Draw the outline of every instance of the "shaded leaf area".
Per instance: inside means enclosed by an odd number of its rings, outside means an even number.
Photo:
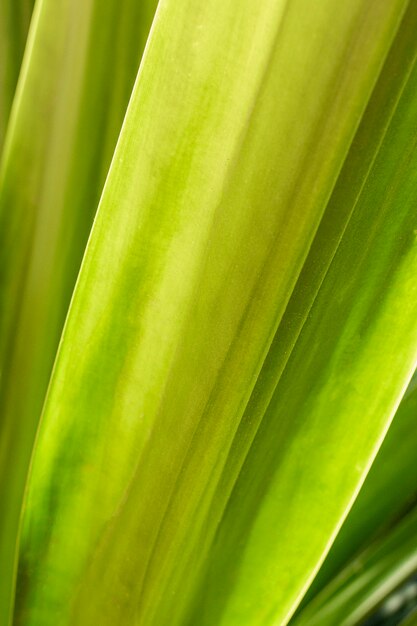
[[[386,598],[380,606],[368,617],[363,622],[363,626],[393,626],[409,624],[416,618],[417,600],[417,575],[415,572],[412,576],[390,594]]]
[[[403,620],[400,622],[401,626],[415,626],[417,623],[417,610],[414,610]]]
[[[0,0],[0,154],[2,149],[11,107],[19,75],[33,8],[34,0]]]
[[[93,0],[44,0],[37,3],[33,22],[10,122],[0,173],[0,298],[2,314],[0,324],[0,499],[2,506],[0,521],[0,560],[2,567],[0,586],[0,621],[9,609],[17,530],[28,466],[34,438],[62,327],[88,235],[137,71],[152,17],[155,0],[138,3],[134,0],[101,2]]]
[[[164,2],[160,7],[102,199],[73,300],[49,392],[33,465],[23,527],[16,624],[179,624],[185,622],[198,572],[218,522],[214,501],[233,440],[335,182],[405,7],[404,1],[381,4],[354,0],[345,6],[334,0],[324,0],[311,15],[308,1],[185,2]],[[323,364],[343,358],[368,393],[367,361],[397,304],[405,310],[401,325],[396,324],[383,354],[388,359],[407,335],[408,351],[383,396],[375,394],[375,404],[392,405],[401,393],[415,350],[415,310],[402,291],[411,284],[415,263],[409,204],[405,203],[394,220],[390,201],[377,213],[375,237],[360,239],[361,225],[352,226],[358,233],[357,250],[349,239],[335,271],[344,275],[353,254],[363,254],[356,281],[363,280],[367,260],[375,258],[366,277],[370,284],[352,313],[349,307],[358,282],[348,282],[340,297],[340,312],[347,314],[351,325],[343,330],[341,347],[333,357],[334,339],[342,330],[333,326],[319,364],[323,381],[329,372]],[[366,468],[388,418],[386,412],[370,430],[371,409],[362,429],[355,417],[356,439],[362,439],[358,449],[347,449],[344,457],[354,464],[308,559],[288,582],[281,574],[294,564],[290,553],[273,572],[267,558],[268,584],[264,589],[263,548],[252,572],[250,590],[229,585],[228,569],[243,551],[232,536],[220,574],[225,590],[193,623],[261,624],[284,619],[318,560]],[[364,323],[365,355],[359,360],[354,339],[358,320]],[[373,301],[394,259],[390,286],[380,304]],[[258,501],[265,488],[249,484],[248,497]],[[240,601],[241,613],[234,618],[224,600]],[[285,600],[277,607],[276,586],[282,578]],[[377,314],[374,326],[366,317],[372,302]],[[274,517],[282,518],[282,501],[275,501]],[[346,414],[340,414],[333,435],[346,423]],[[316,344],[302,331],[311,351]],[[357,396],[349,401],[355,416]],[[405,129],[395,140],[404,143]],[[272,459],[266,444],[265,463]],[[327,493],[339,486],[335,478]],[[334,290],[334,277],[325,290]],[[303,540],[312,540],[309,527]],[[397,246],[394,233],[403,237]],[[227,512],[223,528],[231,521]],[[267,467],[260,465],[260,479]]]
[[[388,599],[387,597],[417,571],[417,508],[413,510],[383,537],[354,559],[306,608],[294,623],[312,626],[354,626],[359,623],[368,625],[393,621],[398,624],[401,620],[395,616],[395,609],[404,606],[417,595],[415,583],[411,580]],[[381,603],[382,607],[379,612],[366,619]]]

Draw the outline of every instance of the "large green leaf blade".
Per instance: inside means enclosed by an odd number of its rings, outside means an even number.
[[[4,623],[10,606],[17,532],[24,488],[35,434],[65,316],[91,225],[134,81],[155,5],[154,0],[120,2],[113,0],[104,3],[93,0],[45,0],[37,3],[16,97],[10,120],[0,171],[0,445],[0,558],[2,573],[0,581],[0,621]]]
[[[203,4],[190,0],[181,4],[164,2],[160,9],[109,176],[69,316],[48,399],[35,456],[27,503],[22,546],[17,623],[32,624],[75,623],[115,624],[119,619],[148,624],[180,623],[193,591],[195,567],[188,569],[190,550],[199,550],[201,525],[213,523],[205,508],[215,488],[246,403],[302,265],[356,127],[406,3],[371,4],[357,0],[346,6],[327,0],[317,7],[313,21],[306,2],[224,3],[212,0]],[[314,93],[308,90],[314,73]]]
[[[240,471],[242,463],[252,443],[258,428],[299,337],[338,248],[368,179],[374,177],[373,166],[378,155],[384,147],[384,140],[394,116],[401,104],[401,98],[415,63],[417,48],[415,33],[417,22],[417,13],[415,5],[411,4],[405,15],[370,101],[354,140],[312,245],[271,346],[242,419],[231,450],[218,492],[219,498],[215,506],[222,508]],[[411,462],[413,438],[408,436],[402,444],[409,454],[403,457],[405,473]],[[411,407],[405,409],[406,414],[401,420],[401,434],[411,426]],[[398,429],[394,428],[393,439],[389,445],[390,450],[398,446]],[[413,480],[409,475],[403,484],[404,492]],[[398,489],[391,494],[391,500],[401,497]],[[379,516],[368,511],[374,520]],[[349,539],[345,545],[349,550]],[[388,500],[385,507],[390,508]]]

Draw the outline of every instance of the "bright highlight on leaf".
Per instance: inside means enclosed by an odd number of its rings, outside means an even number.
[[[0,113],[7,129],[0,167],[0,500],[0,626],[201,626],[354,625],[381,612],[417,568],[414,534],[417,481],[412,461],[417,445],[413,427],[417,396],[411,385],[388,431],[417,363],[417,69],[417,4],[403,0],[323,0],[313,5],[307,0],[163,0],[157,1],[36,0],[26,47],[14,36],[24,28],[23,0],[18,0],[13,20],[2,22],[7,52],[0,64],[19,78],[11,109]]]

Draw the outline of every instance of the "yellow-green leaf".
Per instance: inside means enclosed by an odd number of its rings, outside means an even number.
[[[0,517],[0,622],[4,625],[11,598],[13,564],[22,498],[33,442],[65,316],[88,235],[137,71],[156,0],[125,0],[40,0],[37,4],[9,125],[0,172],[0,497],[2,511]]]
[[[198,567],[218,518],[209,509],[237,429],[362,114],[407,3],[323,0],[311,13],[311,2],[190,0],[180,3],[167,0],[160,5],[94,226],[65,329],[45,409],[29,487],[21,552],[17,624],[72,624],[181,624],[192,601]],[[258,566],[249,588],[245,563],[239,573],[244,583],[223,613],[217,614],[223,596],[214,601],[205,615],[198,613],[193,623],[261,624],[283,619],[303,588],[346,506],[365,469],[352,471],[340,500],[330,512],[304,572],[296,571],[287,597],[277,610],[275,594],[280,572],[272,572],[266,593],[260,587],[264,578]],[[393,309],[394,291],[402,307],[408,269],[400,265],[360,364],[356,363],[351,375],[359,373]],[[367,465],[388,417],[370,433],[366,431],[358,459]],[[394,331],[387,355],[412,327],[413,306],[409,303],[404,323]],[[410,368],[407,355],[384,401],[397,394]],[[414,252],[407,237],[403,252],[413,269]],[[366,308],[373,289],[360,294],[359,309]],[[382,256],[381,274],[391,258],[389,248]],[[382,278],[376,271],[369,279],[376,290]],[[232,612],[238,602],[241,610],[236,618]],[[256,607],[261,607],[262,621],[257,620]],[[225,557],[237,558],[227,547]],[[409,351],[416,351],[412,334]],[[339,415],[340,430],[347,418]],[[386,223],[381,218],[383,243]],[[233,591],[227,582],[224,593]]]

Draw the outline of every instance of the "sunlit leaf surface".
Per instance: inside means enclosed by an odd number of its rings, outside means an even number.
[[[411,206],[414,181],[406,158],[398,160],[398,151],[411,152],[407,118],[385,140],[393,148],[386,162],[372,164],[397,181],[390,196],[383,184],[378,191],[373,177],[358,201],[343,238],[277,388],[223,518],[211,553],[210,546],[230,490],[227,484],[247,452],[244,445],[236,462],[233,440],[363,112],[407,3],[400,1],[385,3],[322,1],[312,14],[308,0],[219,2],[162,2],[111,168],[70,311],[48,397],[30,481],[21,547],[16,624],[118,624],[283,624],[315,570],[362,479],[411,372],[417,345],[415,286],[417,255],[414,243],[415,218]],[[202,602],[194,593],[207,556],[208,581]],[[396,372],[382,389],[376,388],[390,359]],[[383,352],[378,347],[390,328]],[[402,324],[392,324],[402,309]],[[370,361],[378,376],[370,378]],[[332,468],[341,449],[340,464]]]
[[[150,24],[155,0],[137,1],[44,0],[37,3],[0,169],[0,416],[0,564],[0,623],[4,623],[9,608],[16,537],[24,487],[35,433],[66,312],[92,221],[129,98]]]
[[[374,537],[385,533],[391,525],[413,506],[417,500],[417,471],[416,460],[417,438],[417,390],[413,389],[405,397],[396,414],[394,420],[358,497],[308,594],[309,599],[318,593],[349,560]]]

